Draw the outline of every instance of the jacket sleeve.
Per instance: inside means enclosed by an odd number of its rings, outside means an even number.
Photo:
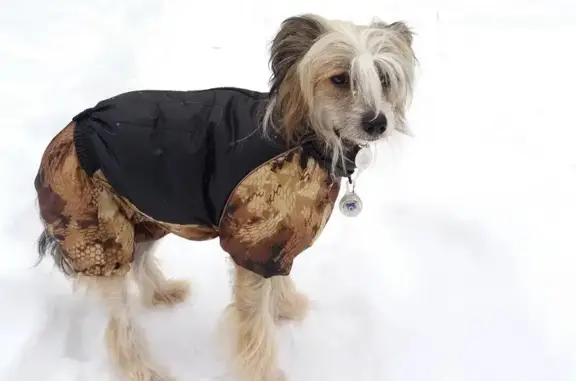
[[[260,275],[265,278],[289,274],[295,257],[311,246],[326,224],[332,212],[338,193],[340,184],[339,180],[332,180],[323,168],[312,158],[303,158],[302,148],[296,148],[265,163],[250,173],[233,191],[224,209],[220,223],[220,245],[232,258],[237,265]]]

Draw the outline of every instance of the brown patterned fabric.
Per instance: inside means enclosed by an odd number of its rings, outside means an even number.
[[[236,188],[225,207],[220,225],[220,236],[222,248],[227,251],[238,265],[265,277],[289,274],[295,257],[312,245],[325,226],[332,212],[340,187],[339,180],[332,180],[326,171],[311,157],[304,161],[302,148],[296,148],[266,163],[247,176]]]
[[[109,191],[114,197],[120,208],[130,221],[136,224],[136,236],[139,232],[143,234],[142,240],[152,240],[161,238],[167,234],[172,233],[186,239],[196,241],[202,241],[212,239],[218,237],[218,228],[213,226],[191,225],[183,225],[165,222],[156,220],[146,215],[139,210],[128,200],[115,194],[113,189],[99,169],[94,175],[94,180],[100,187]],[[136,242],[141,242],[137,239]]]
[[[312,158],[304,159],[302,148],[296,148],[271,160],[254,170],[240,182],[230,197],[221,218],[220,226],[180,225],[157,221],[141,212],[127,200],[117,195],[100,170],[91,179],[81,167],[76,154],[72,137],[74,126],[72,122],[49,143],[42,159],[36,185],[41,216],[46,226],[46,233],[57,241],[66,265],[74,272],[86,275],[103,276],[127,273],[132,262],[135,242],[157,240],[170,233],[195,241],[208,240],[220,236],[221,246],[239,266],[265,277],[289,274],[295,257],[313,244],[329,219],[339,192],[340,181],[332,179],[324,169]]]
[[[76,272],[88,275],[103,275],[124,274],[128,271],[132,256],[134,244],[134,229],[132,224],[109,202],[109,198],[91,180],[79,166],[72,141],[73,123],[55,137],[49,145],[41,161],[41,167],[36,185],[40,212],[49,234],[57,239],[67,265]]]

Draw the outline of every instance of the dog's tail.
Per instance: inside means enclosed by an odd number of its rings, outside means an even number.
[[[54,236],[45,228],[41,234],[37,242],[38,260],[34,267],[38,266],[47,255],[51,256],[56,267],[66,275],[71,276],[74,272],[70,264],[67,259],[58,239]]]

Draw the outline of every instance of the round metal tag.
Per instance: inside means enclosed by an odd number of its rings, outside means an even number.
[[[350,217],[355,217],[359,215],[362,210],[362,203],[361,199],[357,195],[357,194],[352,192],[348,192],[341,199],[339,204],[340,210],[345,216]]]

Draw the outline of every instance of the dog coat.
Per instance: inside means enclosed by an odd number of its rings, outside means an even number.
[[[74,117],[70,137],[78,165],[100,191],[109,190],[133,224],[148,222],[188,239],[201,240],[219,237],[221,246],[238,265],[266,277],[289,274],[295,257],[311,245],[327,223],[333,209],[340,187],[340,179],[329,174],[327,162],[311,143],[289,147],[274,135],[269,139],[264,138],[258,125],[268,100],[267,94],[236,88],[219,88],[199,91],[133,91],[102,101]],[[54,181],[42,175],[42,165],[37,181],[41,211],[45,221],[48,214],[54,219],[46,200],[54,197],[57,188],[66,190],[66,185],[54,185]],[[106,259],[102,253],[102,262],[117,262],[115,268],[133,259],[125,252],[122,259]],[[68,215],[51,224],[52,234],[75,216]],[[75,270],[94,275],[103,275],[85,263]],[[350,175],[354,169],[349,159],[346,168],[340,168],[339,176]],[[64,255],[74,263],[72,242],[68,251],[64,245]],[[71,232],[61,229],[60,240],[65,242]],[[55,195],[66,200],[65,190]],[[47,148],[46,156],[56,149]],[[111,267],[113,263],[104,263],[103,267]]]

